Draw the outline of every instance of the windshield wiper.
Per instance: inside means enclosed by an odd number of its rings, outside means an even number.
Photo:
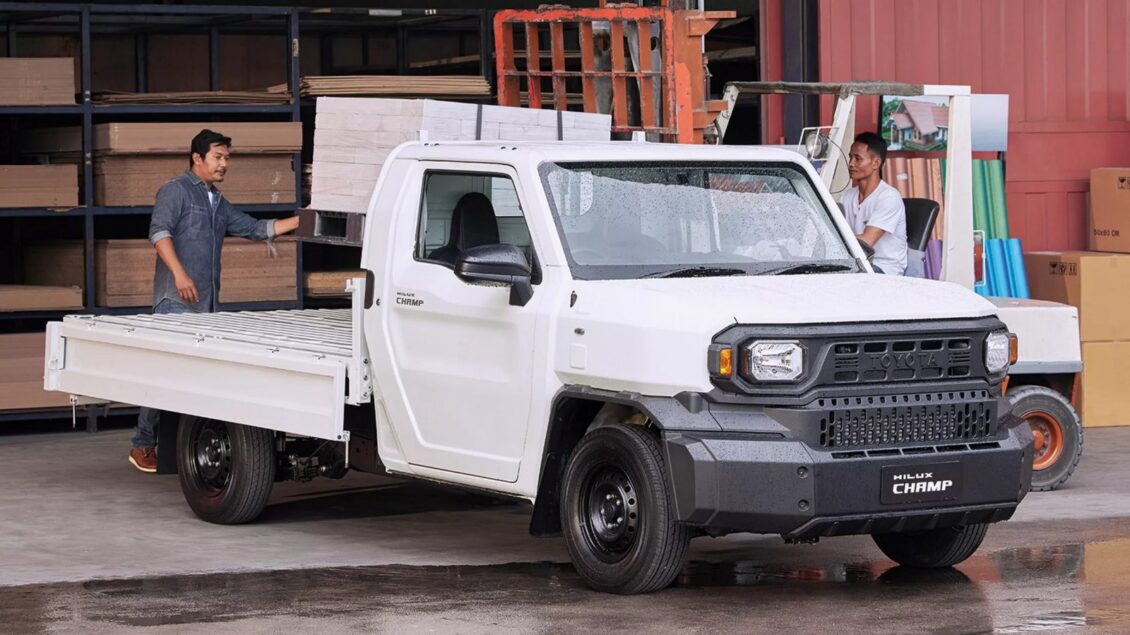
[[[672,278],[703,277],[745,275],[747,271],[739,268],[727,267],[695,266],[697,267],[685,267],[671,270],[655,272],[641,276],[643,278]]]
[[[765,271],[760,275],[789,275],[830,272],[847,271],[855,269],[851,266],[840,264],[824,264],[808,263],[789,266]]]

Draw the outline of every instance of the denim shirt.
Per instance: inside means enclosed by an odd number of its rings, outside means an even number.
[[[221,264],[221,251],[226,233],[255,240],[273,239],[275,235],[274,219],[258,219],[238,210],[221,195],[217,196],[215,206],[210,202],[207,185],[189,169],[185,173],[166,182],[157,193],[149,230],[149,240],[153,245],[165,238],[172,238],[176,254],[187,274],[194,281],[198,294],[198,303],[186,303],[178,294],[173,274],[158,256],[156,264],[153,298],[154,308],[165,299],[187,306],[195,312],[216,312],[220,286]]]

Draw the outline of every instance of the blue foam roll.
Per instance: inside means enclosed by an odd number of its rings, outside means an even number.
[[[1006,253],[1008,261],[1008,269],[1010,285],[1013,297],[1024,299],[1028,299],[1030,296],[1026,278],[1026,274],[1020,238],[1012,238],[1007,240],[1006,247]]]
[[[986,242],[987,263],[989,282],[989,292],[991,297],[1011,297],[1011,292],[1009,286],[1009,280],[1004,240],[1000,239],[987,239]]]

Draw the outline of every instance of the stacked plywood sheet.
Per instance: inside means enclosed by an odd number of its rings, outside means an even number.
[[[364,213],[384,160],[396,145],[417,138],[418,131],[426,131],[430,140],[557,140],[561,136],[564,140],[607,141],[610,137],[611,116],[607,115],[469,104],[428,100],[321,97],[317,100],[311,196],[311,208],[319,210]]]
[[[0,84],[3,88],[0,92],[0,105],[72,105],[76,104],[75,97],[74,61],[70,58],[8,58],[0,57]]]
[[[116,206],[152,205],[157,191],[168,179],[183,172],[189,166],[186,157],[167,155],[110,155],[96,158],[94,164],[94,182],[95,200],[99,205]],[[237,204],[286,204],[295,202],[295,176],[290,155],[263,154],[259,155],[233,156],[224,181],[218,186],[228,200]]]
[[[20,410],[67,406],[70,402],[67,393],[43,391],[43,381],[46,337],[42,331],[32,333],[6,334],[0,335],[0,351],[4,351],[0,358],[0,410]]]
[[[0,207],[33,207],[72,208],[78,206],[78,173],[76,165],[0,165]]]
[[[489,83],[482,76],[442,76],[355,75],[351,76],[306,76],[301,79],[301,95],[308,96],[354,95],[393,96],[424,96],[448,98],[490,98],[491,91]]]
[[[365,276],[364,270],[343,270],[339,271],[308,272],[304,277],[305,296],[311,298],[345,298],[350,296],[346,288],[347,281],[352,278]]]
[[[266,243],[249,241],[239,238],[225,239],[222,255],[221,303],[234,303],[272,301],[293,301],[297,298],[296,279],[296,243],[292,240],[281,240],[276,243],[277,255],[271,258]],[[96,305],[106,307],[145,306],[151,305],[156,252],[147,240],[98,240],[95,245],[96,289]]]

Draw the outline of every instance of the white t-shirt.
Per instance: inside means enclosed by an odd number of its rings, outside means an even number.
[[[859,187],[851,187],[842,194],[840,201],[844,208],[845,216],[854,233],[858,235],[862,234],[867,226],[872,226],[885,231],[874,246],[875,252],[872,260],[884,273],[894,275],[903,275],[907,265],[906,215],[903,200],[899,192],[886,182],[880,181],[879,185],[864,201],[859,202]]]
[[[209,201],[212,207],[216,206],[219,195],[217,191],[211,188],[208,188]]]

